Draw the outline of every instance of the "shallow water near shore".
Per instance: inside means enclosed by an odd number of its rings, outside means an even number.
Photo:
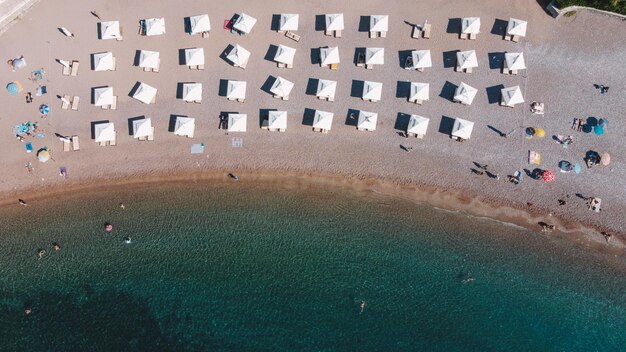
[[[468,351],[498,350],[619,351],[626,343],[626,293],[626,264],[622,258],[585,249],[570,242],[485,219],[478,219],[383,195],[334,187],[272,186],[242,182],[165,183],[114,187],[102,192],[80,192],[60,198],[31,202],[28,207],[6,206],[0,209],[0,350],[287,350],[395,350]],[[111,222],[115,228],[109,235],[102,229],[105,222]],[[43,259],[36,258],[39,248],[47,249]],[[52,249],[53,241],[61,244],[59,253]],[[24,314],[24,307],[32,308],[32,314]],[[126,204],[125,211],[118,207],[119,201]],[[127,235],[133,242],[123,243]]]

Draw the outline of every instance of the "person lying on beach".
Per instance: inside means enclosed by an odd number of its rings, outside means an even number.
[[[22,199],[18,199],[19,204],[22,206],[27,206],[28,204]]]

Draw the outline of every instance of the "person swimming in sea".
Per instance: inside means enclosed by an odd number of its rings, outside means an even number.
[[[132,242],[132,241],[130,237],[131,236],[128,236],[124,238],[124,242],[127,244],[133,243]]]
[[[364,309],[366,304],[364,300],[361,300],[360,305],[360,314],[363,313]]]
[[[38,253],[38,256],[40,260],[45,254],[45,250],[44,249],[40,249]]]
[[[461,281],[465,284],[473,282],[475,279],[470,275],[469,275],[464,279]]]
[[[55,251],[59,251],[61,247],[60,246],[56,241],[54,244],[53,242],[53,248]]]

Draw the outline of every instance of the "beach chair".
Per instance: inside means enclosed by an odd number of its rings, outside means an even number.
[[[431,33],[431,24],[426,23],[423,28],[422,34],[424,39],[430,39]]]
[[[340,30],[336,30],[335,33],[335,38],[341,38],[342,36],[342,31]]]
[[[68,140],[63,140],[63,151],[65,152],[69,152],[70,150],[70,141]]]
[[[150,135],[149,136],[148,134],[147,141],[154,141],[154,133],[155,129],[156,128],[152,127],[152,131]]]
[[[378,33],[376,32],[374,32],[370,31],[369,33],[369,37],[372,38],[376,38],[378,37]]]
[[[386,36],[387,32],[383,31],[381,32],[379,32],[379,36],[382,38],[386,38]]]
[[[285,34],[285,36],[297,42],[299,42],[301,37],[298,35],[290,31],[287,31]]]
[[[541,163],[541,154],[538,152],[533,151],[529,151],[528,162],[530,164],[535,164],[540,165]]]
[[[114,56],[112,59],[112,69],[111,69],[112,71],[116,71],[116,59]]]
[[[71,65],[71,69],[70,76],[77,76],[78,72],[79,65],[79,61],[72,61]]]
[[[506,41],[510,41],[512,36],[511,36],[507,34],[506,33],[503,37],[504,40]]]
[[[469,38],[467,39],[471,40],[475,40],[477,38],[477,34],[475,33],[470,33],[469,36]]]
[[[326,30],[325,30],[324,34],[327,36],[332,36],[332,31]]]
[[[508,66],[506,60],[503,60],[503,64],[502,71],[503,74],[508,75],[510,72],[508,68]]]
[[[78,110],[78,106],[80,99],[78,96],[74,96],[71,102],[71,110],[76,111]]]
[[[210,33],[211,32],[205,31],[201,33],[203,39],[204,38],[208,38]]]
[[[249,61],[246,61],[239,66],[241,69],[246,69],[248,62]]]
[[[356,66],[361,67],[365,66],[365,56],[363,52],[359,52],[357,55],[357,59]]]
[[[465,73],[472,73],[473,69],[470,67],[465,69]]]
[[[66,65],[68,66],[62,65],[63,66],[63,70],[62,73],[64,76],[68,76],[70,75],[71,65]]]
[[[117,96],[113,96],[112,102],[110,106],[111,111],[112,110],[116,110],[117,102],[117,98],[118,98]]]
[[[286,64],[285,68],[290,69],[294,68],[293,67],[293,65],[291,64]]]
[[[411,37],[415,39],[419,39],[419,38],[421,31],[418,26],[414,25],[413,26]]]
[[[419,105],[422,105],[423,104],[423,100],[419,99],[412,99],[414,100],[409,100],[409,101]]]
[[[457,65],[455,68],[455,71],[458,72],[463,72],[463,68],[462,70],[461,67]]]
[[[329,65],[329,66],[331,70],[337,70],[339,65],[340,64],[333,64]]]
[[[330,102],[334,102],[334,97],[330,97],[330,96],[325,99]]]
[[[244,101],[244,99],[240,98],[236,99],[237,102],[239,102],[243,103]]]
[[[468,35],[464,33],[460,33],[460,37],[459,38],[464,40],[468,38]]]
[[[277,65],[278,68],[284,68],[287,66],[283,63],[278,62]]]
[[[518,70],[510,70],[510,74],[513,75],[517,75],[518,74]]]
[[[511,41],[515,42],[519,42],[520,38],[520,36],[516,35],[512,35],[511,37]]]
[[[156,102],[156,94],[155,94],[152,99],[150,103],[155,104]]]
[[[281,99],[285,101],[289,100],[289,96],[283,96]]]
[[[157,67],[152,69],[152,72],[157,73],[159,73],[160,65],[160,58],[158,61]]]
[[[367,69],[373,69],[374,65],[372,64],[366,64],[365,67]]]
[[[143,71],[146,72],[151,72],[152,70],[152,68],[147,67],[143,67]]]
[[[120,33],[119,37],[116,38],[117,41],[122,41],[123,39],[123,29],[124,28],[120,27]]]
[[[114,136],[112,140],[111,140],[109,145],[112,146],[116,146],[116,131],[114,131]]]
[[[425,68],[424,67],[420,67],[416,69],[418,72],[424,72]]]
[[[64,95],[62,100],[61,98],[62,104],[62,109],[68,109],[70,105],[70,97],[69,95],[65,95]]]
[[[72,149],[74,151],[79,151],[80,149],[79,141],[79,137],[76,135],[71,137]]]
[[[196,70],[197,68],[197,66],[189,66],[187,67],[191,70]]]
[[[197,68],[199,70],[204,70],[205,68],[205,66],[203,65],[198,65]]]

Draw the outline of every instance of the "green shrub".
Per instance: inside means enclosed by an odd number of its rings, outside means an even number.
[[[562,8],[575,5],[580,6],[590,7],[602,10],[613,12],[624,15],[626,15],[626,0],[557,0],[557,7]]]

